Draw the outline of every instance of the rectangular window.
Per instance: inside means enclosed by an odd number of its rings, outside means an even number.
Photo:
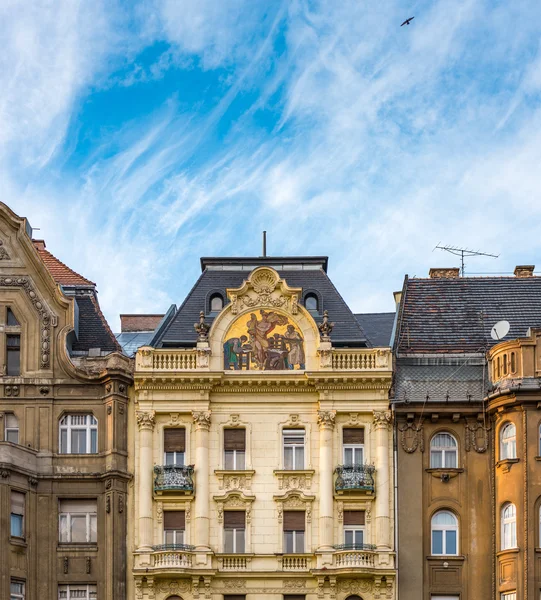
[[[59,600],[97,600],[97,586],[94,584],[85,584],[81,585],[77,584],[71,584],[69,585],[59,585],[58,592],[58,596]]]
[[[164,460],[166,465],[175,465],[184,466],[185,460],[186,432],[185,428],[169,428],[164,430]]]
[[[65,415],[60,421],[60,453],[75,454],[80,454],[97,453],[97,420],[92,414],[75,414],[73,415]]]
[[[17,491],[11,491],[11,536],[14,537],[23,538],[25,534],[24,529],[25,501],[25,494]]]
[[[224,437],[225,469],[232,470],[241,470],[245,469],[246,433],[245,429],[224,429]]]
[[[247,596],[243,595],[225,595],[223,596],[224,600],[245,600]]]
[[[460,596],[458,595],[431,595],[431,600],[460,600]]]
[[[97,543],[97,500],[90,500],[67,499],[59,501],[59,541],[62,543]]]
[[[6,336],[6,341],[7,367],[6,374],[9,376],[16,376],[20,375],[20,335],[11,334]]]
[[[511,591],[513,592],[502,592],[501,595],[501,600],[517,600],[517,596],[516,591]]]
[[[357,510],[345,510],[343,514],[344,542],[347,548],[356,549],[362,549],[364,542],[365,518],[365,511]]]
[[[305,600],[306,596],[304,595],[295,595],[287,594],[283,596],[283,600]]]
[[[6,320],[6,324],[9,326],[13,326],[17,327],[21,325],[15,316],[11,308],[8,307],[7,310]]]
[[[6,413],[5,416],[5,441],[17,444],[19,443],[19,427],[17,418],[14,414]]]
[[[284,552],[288,554],[293,553],[304,553],[305,525],[305,511],[284,511],[283,514]]]
[[[224,552],[229,553],[245,553],[245,511],[224,511]]]
[[[185,511],[164,511],[164,544],[176,546],[184,544],[185,522]]]
[[[349,466],[358,465],[362,465],[364,461],[364,428],[343,428],[343,457],[344,465]]]
[[[304,469],[305,429],[283,429],[284,461],[284,470],[300,470]]]
[[[10,583],[10,600],[25,600],[25,582],[12,579]]]

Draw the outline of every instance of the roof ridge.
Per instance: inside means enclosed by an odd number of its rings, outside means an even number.
[[[68,271],[72,275],[76,278],[80,279],[80,284],[85,284],[96,288],[96,284],[83,276],[71,268],[45,248],[36,243],[36,240],[33,240],[33,244],[47,269],[56,282],[61,285],[79,285],[75,283],[64,283],[59,275],[54,273],[47,262],[47,260],[52,260]]]

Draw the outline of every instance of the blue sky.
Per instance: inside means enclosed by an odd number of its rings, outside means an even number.
[[[115,330],[120,312],[163,312],[172,302],[179,304],[198,276],[200,255],[260,255],[262,230],[267,230],[270,255],[316,254],[330,256],[330,276],[354,311],[393,311],[392,292],[401,288],[404,275],[425,276],[430,266],[454,266],[458,260],[432,248],[439,242],[499,253],[500,259],[471,258],[467,272],[512,272],[516,264],[541,264],[539,171],[541,163],[541,3],[534,0],[412,0],[352,1],[168,0],[142,2],[5,0],[0,5],[0,177],[3,201],[29,220],[54,254],[98,284],[101,305]],[[414,14],[412,25],[400,28],[400,22]]]

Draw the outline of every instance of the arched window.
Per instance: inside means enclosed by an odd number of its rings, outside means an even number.
[[[318,311],[319,309],[319,304],[317,295],[312,293],[308,293],[305,297],[304,301],[305,307],[307,310],[312,311]]]
[[[458,521],[454,514],[448,511],[439,511],[433,515],[431,523],[432,543],[432,555],[458,555]]]
[[[431,468],[456,468],[458,463],[457,458],[457,443],[455,438],[450,433],[442,432],[435,435],[431,440],[430,457],[430,464]]]
[[[218,312],[222,310],[224,305],[224,301],[222,295],[218,293],[214,293],[210,298],[210,311],[213,312]]]
[[[516,528],[516,508],[514,504],[508,503],[503,506],[501,513],[501,549],[503,550],[517,547]]]
[[[74,415],[65,415],[60,422],[60,453],[73,454],[82,454],[97,453],[97,435],[98,423],[95,417],[90,414],[76,414]]]
[[[500,460],[509,459],[514,459],[517,457],[516,452],[516,429],[514,423],[508,423],[501,429],[500,438]]]

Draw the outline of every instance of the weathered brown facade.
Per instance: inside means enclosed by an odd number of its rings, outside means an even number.
[[[0,413],[0,598],[21,597],[29,600],[78,597],[121,600],[126,598],[126,494],[130,476],[127,470],[127,418],[128,388],[132,382],[130,361],[119,353],[119,348],[99,309],[94,284],[71,270],[46,251],[44,242],[33,242],[28,222],[0,204]]]

